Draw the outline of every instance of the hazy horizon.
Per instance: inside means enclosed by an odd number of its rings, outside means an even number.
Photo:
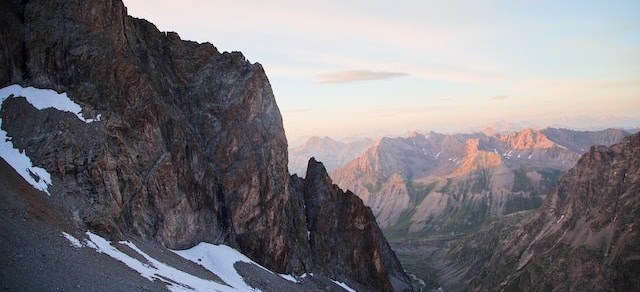
[[[221,51],[241,51],[249,61],[263,64],[284,119],[284,126],[289,142],[305,136],[328,136],[335,137],[396,135],[413,130],[432,130],[440,132],[468,131],[495,124],[531,127],[562,126],[577,129],[599,129],[609,127],[633,128],[640,126],[640,17],[640,2],[561,1],[510,2],[498,1],[455,1],[444,4],[433,1],[406,1],[398,4],[381,1],[324,1],[320,3],[287,1],[256,2],[183,1],[178,4],[172,1],[126,0],[131,15],[149,20],[161,30],[176,31],[183,39],[212,43]]]

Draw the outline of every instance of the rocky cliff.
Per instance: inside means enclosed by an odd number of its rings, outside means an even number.
[[[312,261],[315,266],[321,267],[321,271],[333,277],[340,277],[339,271],[345,271],[348,276],[361,282],[373,280],[376,287],[383,287],[387,290],[400,290],[411,289],[405,284],[410,282],[408,278],[403,272],[399,262],[381,232],[370,209],[363,204],[362,200],[349,191],[343,192],[337,185],[333,184],[323,164],[312,158],[308,164],[305,180],[293,175],[294,186],[299,197],[304,198],[310,247],[312,251]],[[372,267],[368,264],[372,261],[376,264]]]
[[[261,65],[249,63],[241,53],[220,53],[213,45],[182,41],[176,33],[163,33],[147,21],[130,17],[121,1],[0,1],[0,87],[16,84],[64,92],[81,107],[84,117],[101,118],[99,122],[83,123],[72,114],[52,109],[38,110],[19,96],[7,99],[2,106],[2,128],[12,139],[14,147],[24,150],[33,163],[52,174],[51,201],[79,228],[87,228],[116,240],[129,234],[160,243],[168,248],[188,248],[200,242],[225,243],[237,248],[257,262],[275,271],[298,274],[315,270],[342,277],[356,276],[355,267],[380,271],[356,277],[362,285],[375,289],[390,290],[390,277],[375,278],[386,272],[390,275],[403,275],[402,269],[388,257],[356,258],[364,262],[348,262],[340,267],[325,264],[308,240],[305,200],[298,197],[287,170],[287,144],[279,111],[268,80]],[[380,236],[370,250],[384,255],[386,241]],[[353,234],[346,233],[327,238],[311,234],[319,242]],[[315,219],[331,218],[338,214],[322,213]],[[363,224],[375,225],[372,217],[365,217]],[[350,213],[345,213],[341,222],[346,222]]]
[[[486,262],[483,269],[479,269],[470,286],[479,291],[493,290],[497,287],[505,291],[636,291],[640,289],[640,282],[637,276],[640,270],[640,238],[637,227],[639,223],[637,212],[640,205],[640,135],[634,134],[612,147],[596,146],[583,156],[574,168],[561,178],[540,209],[524,224],[506,236],[501,237],[492,256]]]
[[[548,196],[540,209],[517,212],[492,221],[476,231],[464,236],[444,238],[440,237],[392,243],[393,247],[406,270],[423,280],[419,285],[432,289],[440,287],[448,291],[636,291],[639,287],[637,276],[640,265],[637,259],[640,254],[637,230],[638,218],[634,215],[640,205],[638,200],[640,162],[637,158],[640,150],[640,137],[636,134],[611,147],[596,146],[583,156],[574,168],[561,178]]]

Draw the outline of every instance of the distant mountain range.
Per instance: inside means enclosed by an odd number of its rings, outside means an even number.
[[[445,236],[459,235],[474,231],[490,218],[497,218],[515,212],[539,207],[548,192],[561,175],[576,164],[582,154],[588,151],[592,145],[612,145],[630,134],[622,130],[612,129],[600,131],[576,131],[565,129],[547,128],[542,130],[530,129],[508,133],[494,133],[489,131],[467,134],[414,133],[401,138],[381,138],[362,155],[331,173],[333,179],[341,188],[353,191],[370,207],[388,237]]]
[[[421,286],[428,289],[441,287],[447,291],[640,291],[640,241],[637,212],[640,205],[640,134],[635,134],[610,147],[599,146],[593,147],[581,157],[578,163],[558,180],[539,209],[514,213],[487,224],[478,231],[463,237],[406,241],[395,243],[394,248],[406,269],[422,279]]]
[[[529,289],[533,291],[636,291],[640,288],[640,242],[637,213],[640,206],[640,135],[636,134],[611,147],[593,146],[579,161],[576,166],[566,173],[551,191],[544,203],[531,218],[527,220],[507,236],[501,238],[491,257],[478,272],[470,283],[471,290],[480,291],[499,289],[505,291]]]
[[[356,138],[343,141],[338,141],[326,136],[322,138],[313,135],[302,145],[289,149],[289,172],[304,177],[310,157],[315,157],[317,160],[322,161],[328,171],[335,170],[360,155],[373,144],[373,140],[366,138]]]

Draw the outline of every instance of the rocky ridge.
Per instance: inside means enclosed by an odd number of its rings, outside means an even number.
[[[640,266],[637,260],[639,253],[636,227],[638,220],[634,215],[638,207],[638,173],[640,166],[637,155],[640,150],[640,136],[636,134],[611,147],[595,146],[581,158],[577,165],[563,176],[550,192],[541,208],[534,210],[521,211],[493,220],[475,232],[462,236],[443,238],[432,238],[394,242],[392,246],[406,269],[423,280],[422,285],[428,289],[442,288],[448,291],[636,291],[640,285],[635,276]]]
[[[537,212],[514,231],[502,237],[493,254],[484,264],[469,285],[479,292],[497,287],[502,291],[527,290],[569,290],[634,291],[640,289],[640,282],[637,277],[640,266],[640,244],[637,227],[638,221],[636,214],[640,204],[640,135],[636,134],[611,147],[593,146],[568,173],[563,176]]]
[[[52,175],[51,202],[76,228],[87,228],[111,239],[121,239],[131,235],[175,249],[191,247],[199,242],[224,243],[236,248],[260,264],[276,272],[297,274],[318,271],[340,278],[355,277],[360,284],[371,289],[389,290],[403,285],[391,281],[404,281],[402,268],[388,256],[361,258],[362,262],[333,266],[318,260],[323,257],[310,244],[307,232],[308,217],[304,207],[309,196],[299,196],[287,171],[287,144],[279,111],[262,65],[249,63],[240,52],[221,53],[213,45],[182,41],[176,33],[163,33],[147,21],[130,17],[121,1],[4,1],[0,2],[0,87],[16,84],[65,92],[80,105],[85,116],[102,117],[100,121],[88,124],[80,121],[72,114],[51,109],[37,110],[19,96],[7,99],[2,106],[2,127],[12,139],[14,146],[25,151],[34,164],[47,170]],[[361,220],[372,226],[361,233],[340,233],[344,241],[358,242],[359,236],[375,240],[367,250],[382,255],[392,254],[384,238],[377,233],[372,217],[364,216]],[[347,207],[366,212],[360,201],[349,199]],[[330,239],[311,230],[310,237],[319,243]],[[360,274],[353,265],[365,266],[376,272]]]
[[[353,139],[350,141],[338,141],[326,136],[321,138],[316,136],[308,138],[303,145],[289,149],[289,169],[292,174],[304,175],[310,157],[314,157],[323,163],[328,171],[330,172],[342,166],[360,155],[373,144],[373,141],[367,138],[357,139]]]
[[[561,173],[567,170],[576,163],[582,153],[592,145],[599,143],[611,144],[629,134],[623,131],[613,129],[597,132],[580,132],[562,129],[547,128],[542,130],[527,129],[517,132],[503,134],[485,133],[445,135],[433,132],[425,134],[415,133],[407,137],[379,139],[365,154],[330,174],[336,183],[345,189],[353,190],[372,209],[379,223],[387,235],[395,236],[418,235],[455,235],[475,230],[487,220],[522,210],[537,208]]]
[[[410,281],[404,273],[397,258],[386,241],[375,220],[370,208],[366,207],[358,196],[349,191],[343,192],[337,185],[333,184],[323,164],[311,158],[308,164],[306,175],[304,179],[293,176],[293,184],[298,197],[304,199],[309,240],[312,253],[312,260],[315,266],[322,267],[322,272],[333,277],[339,277],[338,271],[345,271],[349,277],[361,282],[373,279],[375,287],[383,287],[387,290],[408,290]],[[375,263],[374,267],[369,266],[371,261]],[[387,285],[386,278],[392,279]]]

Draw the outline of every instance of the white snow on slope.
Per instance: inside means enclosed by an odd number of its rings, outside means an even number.
[[[285,279],[294,283],[299,283],[299,281],[295,279],[295,277],[291,275],[285,274],[279,274],[281,277]]]
[[[21,176],[36,189],[44,192],[49,195],[48,186],[51,185],[51,176],[45,169],[33,166],[31,159],[22,151],[14,148],[12,141],[7,135],[6,131],[0,129],[0,156]],[[0,127],[2,121],[0,118]]]
[[[94,119],[86,119],[81,112],[82,110],[80,106],[69,98],[66,93],[58,93],[51,89],[42,89],[31,87],[27,87],[25,88],[19,85],[15,84],[4,88],[0,89],[0,98],[2,102],[11,95],[25,97],[27,101],[37,109],[42,110],[48,108],[53,108],[62,111],[70,112],[76,115],[81,120],[87,123],[100,120],[100,114]]]
[[[146,263],[141,261],[124,253],[116,248],[107,240],[88,231],[86,233],[90,239],[80,245],[94,249],[99,253],[105,254],[123,263],[128,267],[136,271],[143,277],[151,281],[160,281],[167,284],[167,288],[171,291],[218,291],[222,292],[233,291],[239,291],[229,286],[228,286],[208,280],[202,279],[167,265],[149,256],[132,243],[128,241],[120,241],[119,243],[127,246],[146,259]],[[71,235],[63,232],[63,236],[73,244],[81,242]]]
[[[4,101],[11,95],[24,97],[31,104],[39,110],[47,108],[52,108],[73,113],[81,120],[87,123],[100,120],[100,115],[95,119],[85,119],[81,113],[81,107],[70,99],[66,93],[59,94],[53,90],[30,87],[25,88],[19,85],[12,85],[0,89],[0,110]],[[35,188],[50,195],[48,188],[51,184],[51,175],[43,168],[33,166],[31,159],[27,156],[25,152],[15,148],[7,132],[1,129],[2,121],[0,117],[0,156],[19,174],[29,183]]]
[[[78,248],[83,247],[83,244],[77,239],[71,235],[65,232],[62,232],[63,236],[70,242],[72,246]]]
[[[202,242],[197,245],[187,250],[174,250],[174,252],[184,258],[200,265],[218,276],[228,284],[237,289],[243,291],[258,291],[248,285],[234,267],[235,262],[242,262],[254,264],[270,272],[269,270],[259,265],[238,251],[226,245],[216,245]]]
[[[287,280],[295,283],[299,283],[294,276],[285,274],[277,274],[253,261],[243,254],[236,250],[226,245],[216,245],[202,242],[197,245],[187,250],[174,250],[174,252],[184,258],[202,266],[206,269],[219,276],[224,281],[235,288],[242,291],[260,291],[249,286],[237,271],[233,265],[237,262],[243,262],[255,265],[272,274],[277,275]]]
[[[355,290],[349,287],[349,286],[342,282],[339,282],[335,280],[331,280],[331,281],[340,286],[346,290],[350,292],[356,292]]]

